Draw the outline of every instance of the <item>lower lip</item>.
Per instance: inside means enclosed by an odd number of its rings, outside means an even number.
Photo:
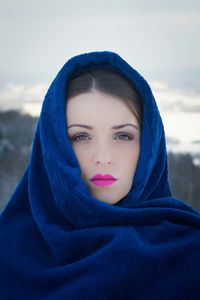
[[[107,186],[111,185],[117,181],[115,180],[104,180],[98,179],[100,180],[92,180],[92,183],[98,186]]]

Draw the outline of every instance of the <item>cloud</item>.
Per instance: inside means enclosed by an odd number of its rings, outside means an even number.
[[[182,25],[186,26],[195,25],[199,26],[200,22],[199,18],[200,16],[199,9],[198,11],[182,12],[181,14],[177,14],[175,17],[175,21],[177,24],[178,25]]]
[[[200,114],[200,93],[198,93],[194,91],[184,89],[184,90],[177,89],[173,88],[171,88],[166,84],[162,82],[156,81],[151,81],[150,84],[157,103],[159,108],[163,113],[168,112],[184,112],[188,113],[193,112],[197,113],[198,111]]]
[[[196,112],[194,113],[200,112],[200,93],[194,92],[194,91],[171,88],[164,82],[160,81],[150,81],[150,85],[161,113],[174,112],[180,112],[189,113]],[[1,110],[14,109],[22,109],[25,105],[27,108],[36,105],[41,105],[49,85],[48,83],[43,83],[39,84],[6,84],[0,91],[0,104]]]
[[[36,113],[36,106],[39,110],[48,86],[48,84],[44,83],[40,83],[42,84],[25,84],[9,84],[5,85],[1,90],[0,88],[0,106],[1,110],[7,110],[11,109],[24,110],[28,112],[29,109],[32,114],[31,110],[34,111],[34,116]]]
[[[39,114],[44,97],[49,85],[48,83],[34,84],[15,84],[11,83],[5,85],[0,91],[0,109],[3,110],[14,109],[25,110],[25,111],[35,115]],[[169,87],[165,82],[159,81],[150,81],[150,84],[161,114],[169,113],[200,113],[200,93],[193,91],[185,89],[177,89]]]
[[[160,81],[151,81],[150,84],[151,87],[160,111],[164,126],[167,139],[168,149],[181,152],[186,150],[190,152],[199,153],[200,149],[200,143],[194,143],[194,141],[200,141],[200,133],[199,129],[200,119],[200,93],[184,89],[184,90],[172,88],[164,82]],[[2,110],[17,109],[27,113],[33,116],[39,116],[41,109],[43,100],[49,85],[48,83],[42,83],[40,84],[8,84],[0,89],[0,109]]]

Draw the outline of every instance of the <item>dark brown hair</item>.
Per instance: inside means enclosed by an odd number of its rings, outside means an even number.
[[[97,91],[114,96],[124,101],[131,110],[135,116],[141,129],[142,124],[143,108],[142,99],[140,95],[130,82],[124,77],[118,73],[112,70],[102,69],[95,69],[90,71],[89,70],[69,80],[66,93],[68,99],[87,92]]]

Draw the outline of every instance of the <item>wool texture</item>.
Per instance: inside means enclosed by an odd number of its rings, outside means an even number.
[[[85,300],[172,300],[200,300],[200,215],[197,211],[180,199],[175,199],[172,195],[168,179],[168,162],[164,128],[156,102],[150,87],[146,80],[118,54],[110,51],[97,51],[76,55],[68,60],[52,82],[45,96],[34,135],[30,160],[22,177],[0,217],[0,299],[5,300],[17,299]],[[140,156],[130,192],[116,204],[111,205],[93,197],[80,175],[81,170],[67,133],[66,119],[67,83],[71,77],[88,68],[103,68],[112,69],[128,79],[141,95],[144,108],[142,130],[140,140]]]

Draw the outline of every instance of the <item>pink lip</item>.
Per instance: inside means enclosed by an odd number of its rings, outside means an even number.
[[[105,186],[112,185],[117,179],[112,176],[113,175],[107,174],[105,175],[101,174],[97,174],[90,179],[95,185],[100,186]]]

